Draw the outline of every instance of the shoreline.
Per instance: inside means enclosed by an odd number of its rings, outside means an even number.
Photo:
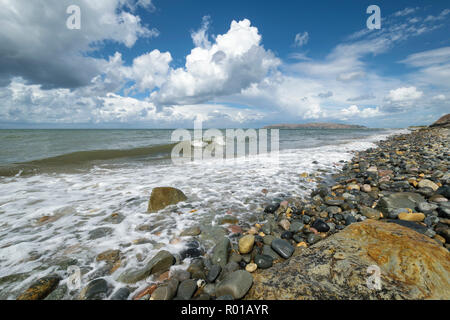
[[[306,299],[332,299],[336,298],[353,299],[351,295],[327,295],[322,291],[274,296],[268,288],[275,288],[278,293],[283,289],[276,285],[268,285],[267,280],[271,283],[283,283],[284,276],[271,274],[271,270],[278,270],[324,245],[336,235],[344,235],[349,226],[364,224],[365,220],[394,222],[400,229],[388,232],[406,232],[401,228],[411,229],[429,239],[448,254],[449,242],[449,223],[448,188],[450,177],[448,170],[449,142],[449,129],[436,129],[413,130],[406,134],[397,134],[375,143],[378,147],[354,152],[354,157],[334,174],[327,174],[309,196],[295,202],[282,201],[266,206],[259,222],[246,228],[236,224],[228,226],[231,234],[216,242],[215,246],[209,254],[204,255],[198,236],[201,232],[198,227],[188,228],[184,232],[191,240],[181,256],[162,250],[142,269],[129,273],[123,272],[117,280],[124,285],[113,288],[101,277],[91,281],[83,288],[78,299],[131,299],[135,300],[206,299],[296,299],[300,296]],[[57,286],[62,279],[56,275],[37,280],[19,299],[39,298],[54,299],[63,298],[66,293],[65,284]],[[423,215],[416,215],[419,203],[409,210],[379,205],[382,198],[387,199],[392,194],[406,191],[420,194],[422,202],[419,209],[425,209]],[[105,261],[112,271],[120,264],[120,250],[109,250],[97,256],[97,261]],[[186,271],[171,267],[187,257],[193,259]],[[150,285],[143,288],[133,284],[150,275]],[[387,296],[372,296],[368,294],[368,298],[385,299]],[[408,221],[413,217],[424,222]],[[447,195],[434,196],[438,191]],[[308,268],[315,269],[314,261]],[[30,291],[41,294],[29,295]],[[313,278],[320,275],[308,274]],[[412,298],[405,294],[404,299]],[[322,260],[331,259],[322,256]],[[77,294],[70,297],[77,299]],[[335,266],[327,266],[330,270]]]

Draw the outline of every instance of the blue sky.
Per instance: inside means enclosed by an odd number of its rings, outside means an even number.
[[[24,127],[163,128],[192,127],[194,119],[202,119],[206,127],[255,127],[276,123],[333,122],[363,124],[372,127],[399,127],[430,123],[450,111],[450,4],[446,1],[270,1],[142,0],[101,0],[94,3],[86,0],[2,0],[3,10],[0,14],[0,41],[4,44],[0,50],[0,128]],[[374,4],[381,8],[381,30],[370,30],[366,28],[367,7]],[[81,12],[81,29],[68,30],[66,7],[78,4]]]

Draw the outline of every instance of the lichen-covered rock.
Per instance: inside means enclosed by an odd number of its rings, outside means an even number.
[[[23,293],[17,297],[17,300],[40,300],[45,298],[57,287],[59,282],[62,279],[56,275],[52,275],[39,279],[35,282]]]
[[[185,201],[187,198],[184,193],[180,190],[175,188],[169,187],[157,187],[152,190],[148,206],[148,212],[156,212],[170,205],[175,204],[181,201]]]
[[[363,222],[352,224],[342,231],[302,251],[290,259],[271,268],[254,273],[254,284],[245,298],[250,299],[388,299],[450,299],[450,254],[448,250],[440,246],[433,240],[408,228],[395,224],[368,219]],[[369,266],[379,266],[381,273],[381,290],[371,289],[367,286],[367,280],[370,275],[367,270]]]

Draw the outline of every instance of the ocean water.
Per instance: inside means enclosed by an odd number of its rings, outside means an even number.
[[[375,142],[407,130],[367,129],[329,130],[311,129],[279,130],[279,151],[224,160],[218,158],[190,161],[180,165],[173,164],[169,155],[175,143],[171,139],[172,130],[0,130],[0,299],[13,299],[36,279],[57,272],[65,279],[60,284],[67,282],[64,264],[71,259],[76,259],[76,264],[83,271],[82,286],[99,274],[104,264],[95,261],[96,255],[108,249],[120,249],[124,256],[122,266],[110,275],[100,274],[118,290],[122,285],[115,280],[125,270],[141,266],[158,251],[163,249],[176,253],[184,248],[188,239],[179,238],[179,233],[189,226],[200,225],[202,229],[202,242],[206,251],[211,249],[213,242],[209,235],[223,217],[230,213],[239,219],[241,224],[253,224],[261,213],[265,204],[276,198],[302,198],[315,187],[315,182],[300,176],[304,171],[325,178],[351,159],[354,151],[375,147]],[[148,201],[153,187],[170,186],[181,189],[188,197],[187,201],[168,207],[157,213],[146,213]],[[146,287],[144,280],[136,287]],[[104,234],[97,238],[100,227]],[[65,299],[74,298],[67,293]]]

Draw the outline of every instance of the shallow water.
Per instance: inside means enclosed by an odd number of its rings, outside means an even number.
[[[303,197],[316,185],[300,176],[301,172],[336,171],[343,164],[338,161],[351,159],[353,151],[374,147],[374,142],[401,131],[389,130],[281,130],[278,158],[273,153],[227,160],[213,159],[189,162],[181,166],[173,165],[168,156],[130,153],[121,158],[89,159],[89,165],[79,165],[79,170],[73,170],[77,163],[71,165],[71,170],[48,170],[43,173],[0,177],[0,298],[13,299],[34,280],[53,272],[66,276],[65,270],[68,259],[75,259],[84,272],[82,286],[95,276],[103,264],[95,262],[96,255],[108,249],[120,249],[126,258],[126,263],[111,275],[103,276],[110,282],[120,287],[114,280],[126,269],[142,265],[139,256],[150,257],[162,248],[177,253],[184,247],[185,241],[173,242],[186,227],[201,224],[203,237],[229,211],[243,223],[254,221],[263,209],[263,205],[274,198]],[[7,150],[0,157],[0,165],[6,166],[64,155],[79,151],[142,148],[170,144],[170,130],[64,130],[1,130],[0,137],[10,137],[1,141],[0,150]],[[181,189],[188,197],[187,201],[153,214],[145,213],[152,187],[171,186]],[[12,281],[1,280],[1,278],[12,274],[22,274]],[[106,228],[98,239],[92,231],[99,228]],[[213,243],[206,237],[205,245],[208,250]],[[268,189],[268,194],[261,193],[261,189]],[[75,142],[67,146],[69,140]],[[144,282],[136,286],[145,286]]]

